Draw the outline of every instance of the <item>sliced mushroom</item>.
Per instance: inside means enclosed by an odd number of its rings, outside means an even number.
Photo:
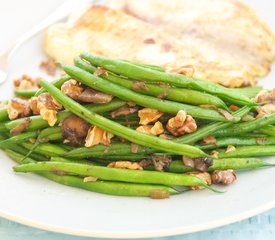
[[[86,121],[82,119],[77,116],[73,115],[71,115],[63,120],[61,128],[63,137],[66,140],[71,144],[74,145],[78,145],[84,143],[84,141],[90,126],[89,125]]]

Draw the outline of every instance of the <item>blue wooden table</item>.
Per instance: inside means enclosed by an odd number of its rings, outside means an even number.
[[[275,240],[275,209],[274,209],[267,212],[257,216],[237,223],[214,229],[207,231],[197,233],[178,236],[162,238],[158,238],[164,240],[176,240],[180,239],[187,240],[204,240],[208,239],[215,240],[247,240],[245,239],[254,240]],[[84,240],[89,238],[78,237],[61,234],[54,233],[36,229],[19,224],[9,221],[0,218],[0,240],[67,240]],[[157,238],[153,238],[156,240]]]
[[[18,0],[11,0],[7,1],[1,0],[0,15],[0,29],[2,33],[0,41],[0,51],[3,51],[9,47],[11,42],[19,36],[25,31],[34,25],[34,23],[40,21],[65,0],[50,0],[44,1],[26,0],[22,1]],[[246,239],[253,240],[275,240],[275,209],[272,210],[258,216],[237,223],[211,230],[198,233],[172,237],[162,239],[168,239],[201,240],[209,239],[214,240],[228,240],[242,240]],[[83,240],[88,238],[77,237],[54,233],[36,229],[5,220],[0,218],[0,240],[73,240]],[[260,6],[264,5],[263,1],[253,0],[241,0],[252,5],[257,11],[261,17],[271,24],[275,25],[274,10],[274,2],[269,0],[265,0],[265,4],[268,4],[268,11]],[[18,21],[19,18],[23,21]]]

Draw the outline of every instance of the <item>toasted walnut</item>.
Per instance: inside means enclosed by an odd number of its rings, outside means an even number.
[[[256,108],[256,111],[258,112],[258,116],[257,114],[256,118],[260,118],[268,114],[273,113],[275,112],[275,104],[268,103],[270,104],[266,104],[262,106]]]
[[[211,179],[211,175],[207,172],[188,172],[190,173],[186,173],[188,174],[199,178],[205,183],[208,185],[211,185],[212,183]],[[204,189],[204,187],[200,186],[192,186],[194,187],[189,187],[193,190],[197,190]]]
[[[78,97],[78,100],[82,102],[89,103],[101,103],[99,104],[107,103],[111,101],[113,97],[112,95],[107,94],[94,90],[90,88],[86,88]]]
[[[209,158],[191,158],[184,156],[183,155],[182,161],[184,165],[195,169],[203,172],[207,171],[209,167],[213,165],[213,160]]]
[[[126,169],[135,170],[143,170],[143,168],[139,165],[140,164],[136,162],[124,161],[117,161],[109,163],[107,167],[114,168]]]
[[[236,148],[232,145],[228,145],[226,151],[226,153],[232,152],[236,150]]]
[[[9,101],[7,106],[7,110],[8,114],[10,120],[14,120],[15,119],[29,116],[31,113],[31,109],[28,101],[23,100],[19,98],[14,98],[10,100]]]
[[[62,109],[62,105],[61,105],[48,93],[43,93],[36,97],[31,98],[30,103],[31,108],[34,114],[40,114],[44,120],[47,120],[49,125],[52,126],[54,126],[57,120],[57,112]]]
[[[214,150],[210,153],[211,157],[216,158],[218,157],[219,153],[218,151]]]
[[[170,140],[174,138],[172,135],[164,134],[160,134],[159,137],[165,139]]]
[[[158,123],[157,121],[151,129],[150,128],[150,133],[154,136],[156,136],[163,133],[164,131],[164,129],[162,124],[159,120]]]
[[[98,76],[103,75],[108,76],[108,71],[102,67],[97,67],[96,71],[94,73],[95,76]]]
[[[95,126],[89,128],[88,133],[86,137],[85,143],[85,147],[90,147],[101,143],[104,145],[109,146],[111,143],[111,139],[114,135],[102,129]]]
[[[97,181],[97,177],[89,176],[87,178],[86,176],[83,180],[84,183],[89,182],[93,182]]]
[[[62,136],[66,143],[69,143],[73,145],[78,145],[84,143],[84,141],[90,126],[89,125],[86,121],[75,115],[71,115],[63,120],[61,126]]]
[[[242,123],[243,122],[245,122],[250,121],[254,119],[255,119],[252,115],[248,114],[244,116],[241,118]]]
[[[131,152],[133,153],[137,153],[138,151],[139,145],[135,144],[132,143],[131,146]]]
[[[121,107],[116,110],[111,112],[111,117],[114,118],[118,116],[127,116],[138,111],[138,107],[137,106],[133,107],[125,106],[123,106]]]
[[[40,88],[40,82],[41,78],[31,78],[30,76],[26,75],[22,75],[20,78],[13,80],[15,89],[36,89]]]
[[[144,81],[133,81],[132,88],[134,90],[139,91],[137,90],[147,91],[149,90]]]
[[[170,69],[168,69],[168,72],[171,73],[175,73],[184,75],[188,77],[192,77],[194,75],[195,71],[195,67],[192,65],[184,65],[186,66],[181,66],[176,68]]]
[[[61,90],[64,94],[75,100],[78,100],[78,96],[84,91],[84,87],[79,83],[75,80],[71,80],[67,81],[62,85]]]
[[[213,184],[219,184],[228,185],[234,182],[237,178],[237,177],[234,171],[232,170],[224,170],[226,171],[215,170],[212,174],[212,176],[211,176]]]
[[[27,117],[29,118],[24,119],[24,121],[17,125],[17,126],[10,130],[11,135],[17,135],[24,131],[26,129],[27,129],[31,121],[31,118]]]
[[[162,133],[163,133],[164,129],[162,123],[158,121],[154,125],[150,125],[140,126],[136,129],[136,131],[148,134],[149,135],[156,136]]]
[[[149,195],[150,198],[155,199],[166,199],[170,197],[170,193],[168,191],[164,190],[159,190],[155,189],[157,190],[152,190]]]
[[[138,111],[138,115],[140,119],[140,122],[138,122],[142,125],[146,125],[153,122],[157,121],[163,114],[163,113],[155,109],[148,108],[144,108]]]
[[[44,105],[47,109],[59,111],[62,109],[62,105],[57,102],[49,93],[43,93],[38,96],[38,109],[40,104]]]
[[[29,101],[30,107],[34,115],[36,115],[40,114],[40,109],[39,111],[37,104],[38,106],[38,97],[32,97]]]
[[[153,163],[155,167],[156,170],[159,171],[169,171],[169,166],[172,161],[172,160],[171,156],[163,155],[153,155],[152,157]]]
[[[202,140],[204,144],[216,144],[216,138],[213,136],[209,136],[205,138],[202,139],[204,140]]]
[[[270,92],[266,90],[263,90],[259,92],[257,96],[255,97],[255,101],[258,103],[264,102],[271,103],[275,103],[275,89],[274,89]]]
[[[40,64],[40,68],[44,69],[48,75],[53,76],[55,76],[56,72],[58,66],[53,58],[49,58],[46,60],[41,62]]]
[[[190,133],[196,131],[197,127],[195,120],[191,117],[193,116],[188,115],[182,110],[180,110],[175,117],[174,117],[170,119],[169,120],[166,126],[167,130],[172,134],[175,136],[183,135],[186,133]]]
[[[229,108],[230,110],[234,112],[240,109],[238,106],[234,105],[230,105]]]

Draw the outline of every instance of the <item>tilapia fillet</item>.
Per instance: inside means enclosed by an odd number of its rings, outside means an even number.
[[[176,31],[171,26],[155,25],[136,18],[119,10],[114,10],[103,6],[93,5],[82,16],[72,23],[65,23],[53,25],[45,32],[44,43],[44,48],[47,54],[57,60],[67,63],[72,63],[72,59],[82,51],[86,51],[115,58],[125,59],[165,66],[172,71],[179,71],[186,66],[193,66],[195,77],[223,84],[223,85],[234,87],[249,83],[254,85],[256,73],[251,71],[252,67],[246,62],[237,61],[231,54],[213,48],[211,43],[205,43],[200,39],[196,39],[190,34],[185,35],[180,31]],[[270,64],[269,65],[262,68],[268,68]]]

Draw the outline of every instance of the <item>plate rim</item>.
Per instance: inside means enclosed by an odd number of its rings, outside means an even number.
[[[127,239],[127,238],[132,239],[137,238],[135,239],[158,237],[167,237],[172,236],[189,234],[209,230],[220,227],[240,221],[244,220],[262,213],[275,208],[275,198],[274,200],[250,210],[232,216],[202,224],[194,225],[191,227],[179,227],[162,230],[158,230],[142,232],[134,232],[130,233],[120,232],[116,233],[108,232],[103,232],[87,231],[74,230],[69,228],[61,227],[40,222],[35,222],[31,220],[1,211],[0,212],[0,217],[1,217],[14,222],[41,230],[47,231],[74,236],[85,237],[104,238]]]

